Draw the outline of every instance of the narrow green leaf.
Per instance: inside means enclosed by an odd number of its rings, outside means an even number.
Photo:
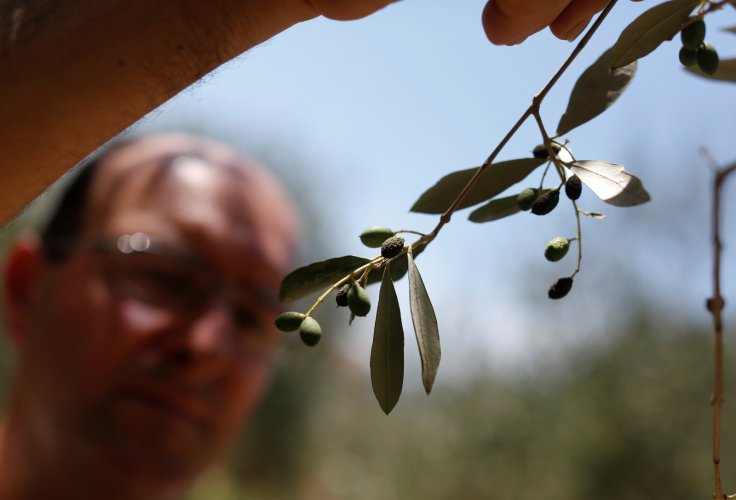
[[[619,38],[611,50],[610,68],[621,68],[647,55],[653,51],[663,42],[670,39],[679,32],[681,27],[697,4],[699,0],[672,0],[655,6],[643,13],[623,30]]]
[[[525,158],[496,163],[492,164],[483,174],[461,203],[459,209],[466,208],[490,199],[514,184],[522,180],[547,160],[534,158]],[[440,214],[447,210],[476,172],[478,167],[447,174],[432,187],[423,193],[413,206],[410,211],[432,214]]]
[[[284,304],[301,298],[317,291],[323,290],[329,287],[341,278],[363,265],[369,262],[369,259],[349,255],[316,262],[297,269],[285,277],[281,284],[279,295],[279,300]]]
[[[511,196],[502,198],[495,199],[484,205],[474,210],[469,216],[470,221],[478,223],[490,222],[513,215],[520,212],[517,201],[519,193]],[[547,189],[543,189],[538,192],[538,197],[550,191]],[[569,161],[573,161],[571,156]],[[567,162],[569,160],[562,160]]]
[[[404,334],[401,319],[400,309],[388,264],[384,269],[382,283],[379,295],[373,341],[370,360],[371,381],[374,393],[383,411],[388,415],[398,401],[402,390],[404,370]]]
[[[574,173],[603,201],[612,205],[622,207],[638,205],[649,201],[650,197],[639,179],[626,171],[622,165],[594,160],[582,160],[569,164],[569,169]]]
[[[414,262],[412,255],[408,252],[408,270],[409,291],[411,314],[419,351],[422,367],[422,375],[423,385],[427,394],[430,394],[438,369],[441,356],[441,348],[437,321],[433,307],[420,274]]]
[[[736,34],[736,26],[730,26],[732,27],[724,28],[724,31],[734,34]]]
[[[480,207],[471,212],[468,218],[470,221],[478,223],[494,221],[503,218],[522,212],[517,203],[518,194],[512,196],[495,199]]]
[[[728,59],[726,60],[721,60],[717,70],[714,74],[710,75],[703,72],[696,66],[688,67],[685,69],[694,75],[713,80],[731,82],[736,82],[736,59]]]
[[[636,72],[636,61],[612,71],[609,66],[611,48],[594,63],[584,71],[577,81],[572,91],[566,111],[561,118],[557,128],[557,135],[564,134],[596,117],[603,112],[615,102],[625,90],[633,78]]]

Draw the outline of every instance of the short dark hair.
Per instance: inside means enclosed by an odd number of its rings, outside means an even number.
[[[71,178],[60,197],[56,205],[51,211],[46,223],[42,227],[40,234],[44,256],[48,262],[57,263],[67,258],[78,242],[84,227],[90,207],[89,204],[94,181],[102,164],[111,152],[125,146],[132,144],[135,140],[122,140],[107,148],[102,152],[86,160],[76,167]],[[156,159],[158,170],[148,189],[155,189],[159,182],[166,177],[172,165],[173,160],[181,156],[180,154],[166,154]],[[196,152],[185,152],[188,157],[203,158]],[[220,165],[228,170],[229,165]]]
[[[43,255],[49,263],[58,263],[66,259],[78,244],[84,230],[90,210],[104,210],[105,207],[91,206],[94,182],[110,154],[139,141],[141,137],[117,140],[83,162],[70,174],[71,178],[40,231]],[[208,161],[206,151],[198,141],[175,153],[169,152],[157,157],[142,160],[141,164],[156,161],[156,171],[144,191],[143,195],[149,195],[156,190],[160,182],[167,178],[175,159],[184,156],[204,160],[228,173],[247,180],[249,176],[243,178],[244,172],[233,159],[219,160],[214,162]],[[118,179],[118,187],[125,182],[129,175],[134,175],[134,169],[130,169]]]
[[[48,261],[53,263],[64,260],[68,255],[80,236],[85,220],[86,209],[94,176],[102,157],[95,157],[84,162],[78,166],[64,192],[40,232],[41,239],[44,255]]]

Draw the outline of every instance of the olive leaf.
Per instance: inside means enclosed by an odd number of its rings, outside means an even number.
[[[532,158],[525,158],[495,163],[489,166],[470,190],[458,209],[466,208],[490,199],[514,184],[522,180],[547,160]],[[431,214],[440,214],[447,210],[477,171],[478,167],[451,173],[443,177],[432,187],[423,193],[419,199],[412,205],[411,211]]]
[[[699,0],[672,0],[655,6],[643,13],[624,29],[611,50],[610,68],[614,69],[623,67],[647,55],[653,51],[663,42],[670,39],[679,32],[682,25],[688,18],[691,12],[699,2]]]
[[[404,370],[404,336],[399,305],[389,268],[389,264],[384,269],[382,283],[379,294],[374,333],[370,359],[370,367],[372,387],[380,406],[385,413],[389,414],[398,401],[402,390]]]
[[[726,60],[721,60],[715,73],[711,75],[703,72],[697,66],[687,67],[686,70],[695,75],[714,80],[736,82],[736,59],[730,59]]]
[[[513,215],[522,211],[518,206],[518,199],[519,193],[508,197],[494,199],[471,212],[468,218],[470,221],[478,223],[490,222]],[[538,191],[538,197],[548,192],[548,188]]]
[[[441,356],[441,347],[437,322],[433,307],[420,274],[414,262],[412,254],[407,252],[409,272],[408,270],[409,291],[411,314],[419,351],[422,367],[422,380],[426,393],[430,394],[438,369]]]
[[[736,34],[736,26],[730,26],[732,27],[724,28],[724,31],[734,34]]]
[[[282,303],[286,303],[297,300],[310,294],[327,288],[356,269],[368,263],[369,259],[349,255],[321,261],[296,269],[284,278],[280,286],[279,299]]]
[[[517,202],[518,195],[495,199],[471,212],[468,218],[470,221],[478,223],[494,221],[521,212]]]
[[[562,116],[557,127],[557,135],[562,135],[594,118],[603,112],[615,102],[625,90],[635,75],[637,65],[636,61],[612,71],[609,66],[611,48],[600,56],[598,60],[585,70],[576,83],[573,89],[565,112]]]
[[[650,197],[639,179],[626,171],[622,165],[594,160],[581,160],[566,166],[603,201],[612,205],[622,207],[638,205],[649,201]]]

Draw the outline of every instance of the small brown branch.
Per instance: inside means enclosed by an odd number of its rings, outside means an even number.
[[[721,217],[721,197],[723,185],[728,177],[736,171],[736,163],[716,171],[713,186],[712,224],[713,246],[713,296],[707,300],[706,306],[712,315],[715,341],[714,352],[714,390],[711,402],[713,410],[713,455],[715,490],[715,499],[720,500],[731,498],[723,493],[720,469],[721,460],[720,451],[721,415],[723,400],[723,328],[722,313],[724,306],[724,300],[721,294],[721,264],[722,242],[720,233]]]
[[[438,223],[432,232],[421,238],[412,244],[412,248],[429,243],[437,236],[445,224],[450,222],[452,215],[458,208],[469,192],[475,185],[484,172],[488,169],[501,151],[530,115],[538,115],[542,101],[587,44],[616,4],[618,0],[611,0],[582,38],[565,61],[543,88],[533,99],[530,105],[496,147],[485,161],[477,170],[447,210],[441,215]]]

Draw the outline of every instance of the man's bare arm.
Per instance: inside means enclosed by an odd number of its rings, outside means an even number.
[[[0,224],[10,220],[57,178],[95,149],[143,116],[209,72],[257,44],[295,24],[322,14],[322,9],[341,18],[361,17],[383,7],[393,0],[373,0],[366,2],[334,0],[155,0],[0,0],[0,164]]]
[[[209,72],[257,44],[299,22],[321,15],[337,19],[353,19],[366,16],[396,0],[0,0],[0,225],[10,220],[61,175],[98,147],[143,116]],[[493,0],[489,5],[505,8],[499,18],[489,6],[484,21],[491,40],[497,43],[527,35],[541,25],[553,23],[561,11],[583,12],[583,19],[590,16],[587,0]],[[503,34],[500,39],[493,39],[499,28]],[[496,18],[502,25],[492,25]]]
[[[303,0],[274,2],[255,0],[232,1],[150,0],[46,0],[16,1],[0,0],[0,76],[0,223],[8,221],[62,174],[113,136],[208,72],[263,40],[298,22],[317,15]]]

